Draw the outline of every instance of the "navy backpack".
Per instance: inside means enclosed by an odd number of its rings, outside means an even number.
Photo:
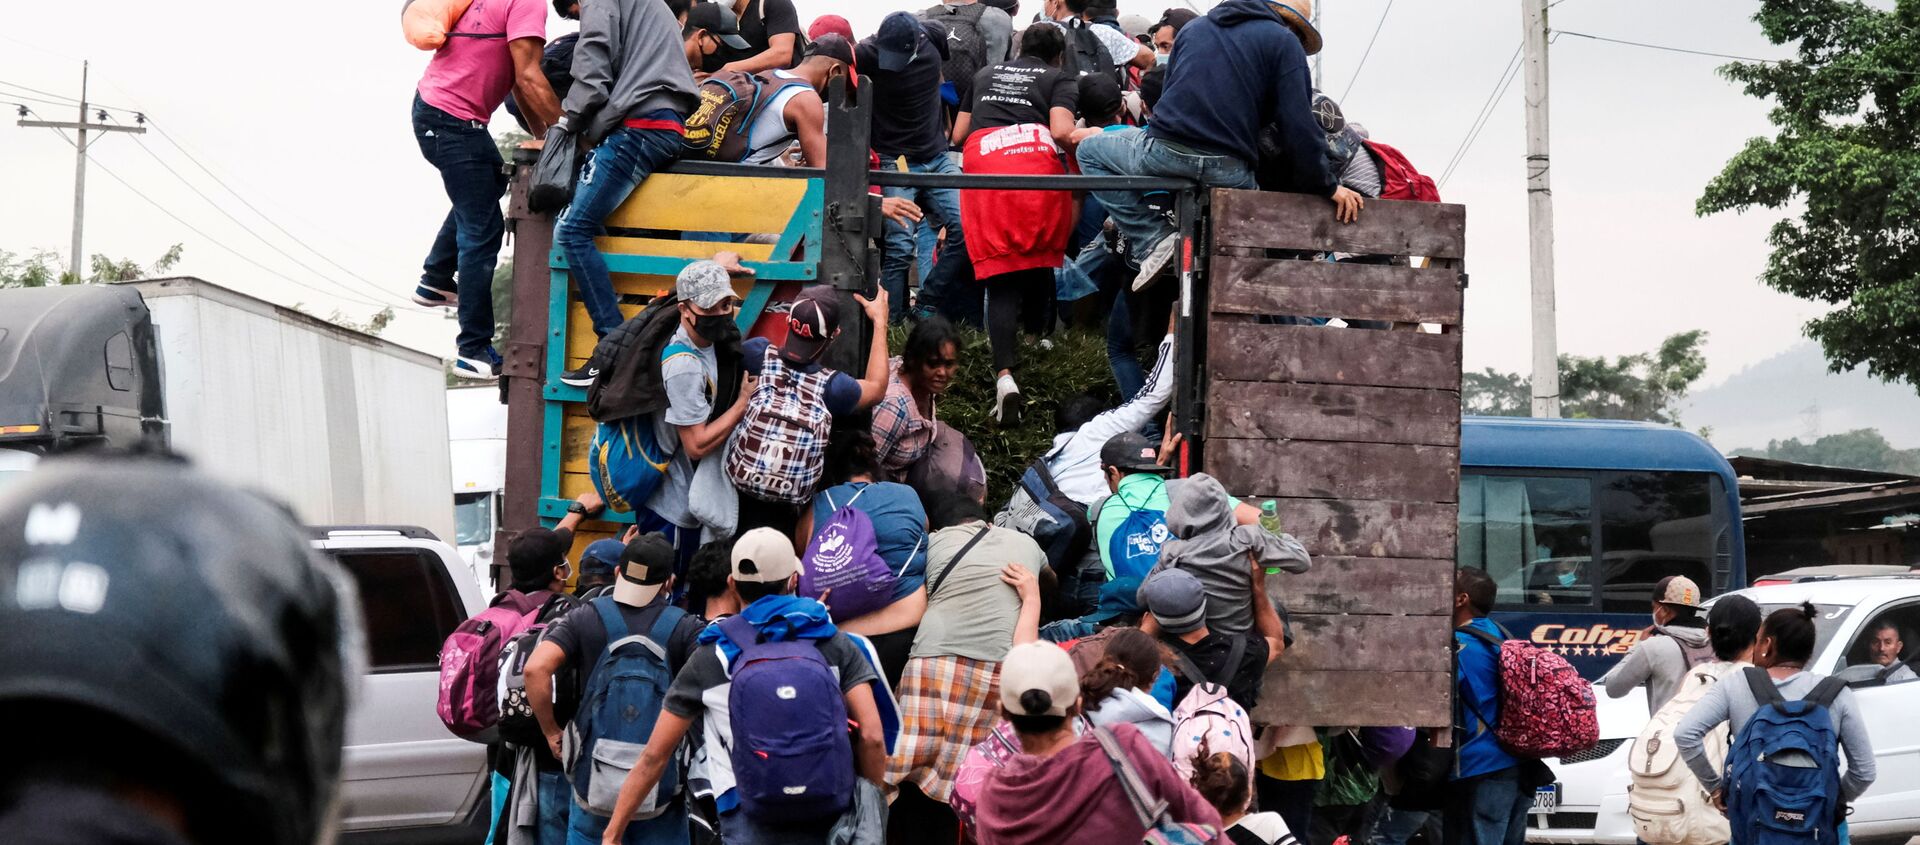
[[[1726,800],[1732,845],[1800,845],[1807,842],[1835,842],[1842,813],[1838,732],[1829,708],[1846,685],[1837,678],[1824,678],[1805,698],[1787,702],[1764,668],[1748,667],[1742,672],[1760,707],[1738,735],[1728,753]]]
[[[611,818],[623,782],[637,763],[656,722],[672,678],[665,645],[686,612],[674,606],[664,607],[646,636],[631,635],[621,611],[609,595],[588,602],[600,616],[608,644],[593,667],[577,714],[567,730],[564,759],[579,806],[598,816]],[[668,809],[680,790],[677,753],[654,790],[635,813],[634,819],[654,818]]]
[[[1093,518],[1108,505],[1116,502],[1127,510],[1127,514],[1109,538],[1106,551],[1107,559],[1111,565],[1113,578],[1135,578],[1144,579],[1159,561],[1161,548],[1172,536],[1163,510],[1144,507],[1144,501],[1139,506],[1116,493],[1100,505]]]
[[[732,663],[729,702],[733,744],[729,752],[742,812],[758,820],[813,820],[839,817],[851,805],[855,784],[854,764],[844,697],[834,672],[812,640],[761,642],[758,629],[738,614],[718,623],[720,632],[741,650]]]

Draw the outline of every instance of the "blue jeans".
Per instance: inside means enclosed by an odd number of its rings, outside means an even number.
[[[834,820],[800,823],[789,825],[775,825],[756,822],[740,810],[721,815],[721,826],[722,838],[727,845],[824,845]]]
[[[1232,156],[1208,155],[1176,148],[1170,143],[1148,137],[1144,130],[1132,129],[1095,135],[1082,142],[1077,153],[1082,172],[1088,175],[1117,175],[1191,178],[1207,188],[1254,188],[1256,183],[1251,167]],[[1092,195],[1100,201],[1123,235],[1127,236],[1136,259],[1146,255],[1158,241],[1176,232],[1165,216],[1145,203],[1142,193],[1134,191],[1095,191]]]
[[[587,158],[570,205],[561,214],[555,228],[554,241],[567,259],[576,289],[598,335],[604,336],[624,322],[606,263],[593,241],[605,232],[604,221],[649,175],[676,160],[683,148],[682,135],[669,130],[622,128],[609,135]],[[670,112],[652,112],[646,118],[680,120]]]
[[[676,802],[668,811],[655,818],[630,822],[621,838],[624,845],[686,845],[689,835],[688,821],[684,803]],[[569,798],[570,811],[568,827],[567,845],[599,845],[609,820],[588,812]]]
[[[1444,819],[1444,845],[1520,845],[1524,842],[1526,815],[1534,800],[1531,791],[1520,789],[1519,766],[1487,774],[1455,780],[1452,785],[1452,793]]]
[[[491,282],[506,229],[499,202],[507,186],[504,165],[494,141],[484,123],[459,119],[424,102],[417,94],[412,106],[412,126],[422,156],[439,171],[451,205],[423,265],[421,285],[443,291],[456,291],[459,298],[457,348],[462,355],[478,353],[491,345],[495,330]]]
[[[537,845],[564,845],[567,841],[570,816],[573,799],[571,787],[564,771],[556,770],[551,772],[538,772],[536,776],[538,780]]]
[[[966,250],[957,189],[887,187],[884,196],[907,198],[918,204],[925,214],[924,229],[931,231],[946,228],[946,242],[931,273],[922,277],[921,302],[956,321],[980,322],[981,298],[971,287],[972,267]],[[905,318],[907,310],[907,276],[916,251],[915,233],[906,227],[890,220],[884,223],[882,247],[882,282],[890,296],[890,320],[897,322]],[[960,167],[948,155],[942,154],[921,162],[909,162],[909,171],[917,173],[961,173]]]
[[[924,219],[915,226],[915,243],[916,247],[915,260],[919,278],[924,281],[930,279],[935,265],[935,254],[939,247],[939,232]]]

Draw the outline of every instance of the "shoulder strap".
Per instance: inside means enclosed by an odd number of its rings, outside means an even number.
[[[685,617],[686,612],[678,606],[668,604],[662,608],[648,633],[647,638],[659,646],[663,652],[667,651],[671,639],[680,622]]]
[[[1765,669],[1757,667],[1748,667],[1743,670],[1743,674],[1758,704],[1763,706],[1771,704],[1776,705],[1784,703],[1784,698]]]
[[[608,644],[627,638],[630,634],[628,626],[613,599],[609,596],[601,596],[591,602],[601,620]]]
[[[949,563],[934,579],[927,587],[927,597],[930,599],[947,577],[970,551],[985,537],[992,527],[983,523],[981,528],[959,551]]]
[[[1205,674],[1192,659],[1183,652],[1175,651],[1174,655],[1177,669],[1182,676],[1195,686],[1201,686],[1211,682]]]
[[[1236,635],[1223,671],[1224,678],[1217,682],[1226,688],[1237,672],[1245,653],[1250,635]]]
[[[743,652],[748,648],[758,644],[759,640],[759,631],[742,614],[735,614],[717,623],[720,632],[738,648]]]
[[[1103,752],[1107,757],[1140,822],[1150,832],[1166,811],[1166,801],[1152,802],[1148,791],[1112,733],[1106,727],[1097,727],[1092,731]]]
[[[848,501],[847,506],[851,506],[869,489],[873,486],[874,482],[863,482],[853,497]],[[831,505],[831,498],[829,502]]]
[[[906,568],[911,565],[912,560],[915,556],[919,555],[926,541],[926,534],[923,532],[913,548],[903,560],[899,570],[893,573],[896,579],[902,576]]]
[[[1469,625],[1464,625],[1454,628],[1456,632],[1466,633],[1485,642],[1497,652],[1502,648],[1503,642],[1501,638]]]
[[[1885,667],[1875,675],[1875,680],[1883,684],[1902,668],[1908,667],[1907,663],[1896,660],[1895,662]]]
[[[1827,677],[1822,679],[1808,695],[1802,700],[1810,702],[1824,708],[1830,708],[1839,694],[1846,688],[1846,683],[1838,678],[1832,677]]]

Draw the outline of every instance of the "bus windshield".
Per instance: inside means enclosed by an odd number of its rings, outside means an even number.
[[[1686,575],[1711,594],[1715,589],[1716,539],[1732,528],[1725,510],[1715,511],[1724,494],[1724,483],[1716,474],[1698,472],[1518,470],[1465,470],[1462,475],[1457,556],[1459,565],[1485,569],[1499,586],[1497,605],[1513,609],[1646,613],[1654,583],[1668,575]]]

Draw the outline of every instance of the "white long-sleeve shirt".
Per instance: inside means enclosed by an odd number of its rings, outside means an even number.
[[[1123,432],[1140,430],[1162,413],[1172,395],[1175,380],[1172,370],[1175,354],[1175,336],[1169,333],[1160,341],[1154,365],[1140,391],[1128,402],[1096,416],[1077,430],[1057,435],[1048,462],[1048,469],[1061,493],[1089,508],[1111,494],[1100,465],[1100,452],[1109,439]]]

